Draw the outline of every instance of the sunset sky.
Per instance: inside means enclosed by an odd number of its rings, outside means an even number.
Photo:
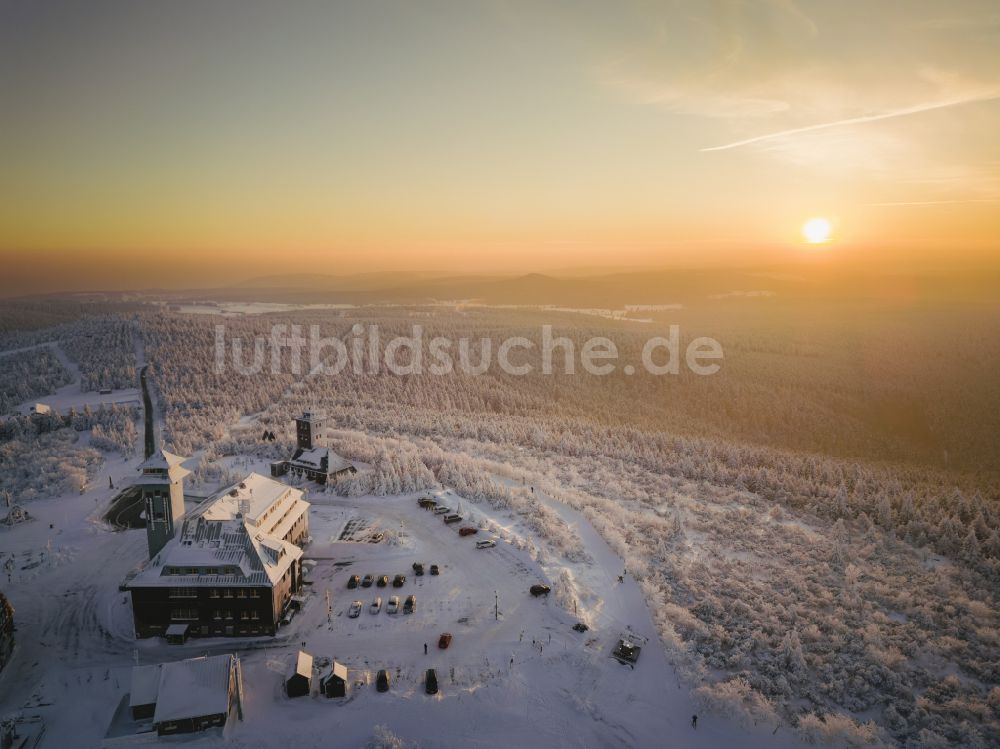
[[[808,252],[849,253],[888,263],[994,263],[1000,252],[1000,8],[995,0],[839,2],[677,0],[673,2],[353,2],[0,0],[0,293],[51,288],[107,288],[135,283],[144,272],[152,283],[226,283],[262,273],[310,271],[332,274],[393,270],[524,272],[578,266],[768,263]],[[834,234],[820,249],[806,247],[800,227],[815,215],[829,218]]]

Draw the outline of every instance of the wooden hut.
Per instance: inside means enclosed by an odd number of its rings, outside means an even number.
[[[294,670],[286,680],[285,686],[287,696],[291,698],[309,695],[311,691],[313,670],[313,657],[309,654],[300,650],[298,653]]]
[[[338,663],[334,661],[328,674],[321,679],[320,686],[320,691],[328,698],[340,698],[346,696],[348,674],[347,667],[343,664]]]

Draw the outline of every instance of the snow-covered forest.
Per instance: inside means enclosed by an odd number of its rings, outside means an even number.
[[[0,355],[0,415],[8,413],[21,403],[41,396],[48,395],[73,381],[72,377],[49,347],[41,347],[18,354]]]
[[[130,320],[123,320],[112,316],[90,317],[77,324],[61,338],[60,342],[67,355],[78,365],[81,378],[80,389],[85,392],[108,388],[115,389],[135,387],[137,380],[135,368],[135,324]]]
[[[0,328],[0,407],[6,390],[17,385],[18,374],[23,374],[27,381],[7,396],[10,407],[19,402],[16,398],[23,392],[32,392],[28,397],[44,396],[73,380],[60,364],[51,347],[42,344],[56,344],[79,370],[81,391],[86,392],[109,388],[115,389],[135,387],[137,379],[135,368],[136,323],[134,317],[121,312],[113,314],[104,311],[104,304],[79,308],[77,316],[56,326],[4,332]],[[0,306],[0,322],[7,312]],[[63,316],[68,316],[71,310],[65,310]],[[22,319],[18,314],[12,319]]]
[[[8,491],[15,502],[29,502],[37,498],[79,491],[94,478],[104,459],[102,453],[115,451],[130,456],[135,454],[137,409],[133,406],[103,406],[98,409],[28,416],[13,416],[0,420],[0,486]],[[81,439],[83,433],[87,434],[87,439]]]
[[[860,330],[848,315],[835,324],[814,309],[789,318],[715,309],[701,316],[685,312],[684,339],[710,333],[725,344],[726,366],[717,377],[546,375],[465,374],[409,376],[346,370],[334,376],[295,374],[286,357],[280,374],[215,372],[215,323],[226,322],[228,338],[266,336],[274,323],[321,324],[324,336],[347,336],[354,323],[378,323],[383,339],[409,334],[415,321],[431,336],[501,339],[514,335],[535,336],[543,322],[578,344],[590,335],[614,338],[624,361],[635,360],[650,329],[619,321],[511,309],[365,308],[363,320],[328,311],[223,318],[162,312],[86,318],[57,328],[66,352],[93,383],[135,381],[134,334],[141,338],[169,449],[187,456],[203,448],[191,482],[212,484],[233,478],[216,458],[244,454],[272,460],[291,453],[294,415],[313,406],[327,410],[330,447],[366,467],[328,490],[345,495],[387,495],[440,487],[451,487],[472,503],[513,512],[545,542],[539,552],[586,564],[586,549],[562,519],[536,499],[536,490],[582,512],[641,585],[668,653],[704,708],[758,721],[783,720],[817,741],[864,745],[989,747],[1000,743],[1000,478],[998,472],[1000,381],[988,374],[1000,359],[995,322],[980,322],[963,338],[927,317]],[[91,468],[100,449],[130,449],[135,413],[66,414],[49,432],[22,418],[2,422],[3,477],[20,497],[55,489],[51,459],[70,465],[75,482]],[[553,592],[564,607],[589,600],[568,575]],[[73,441],[80,428],[90,430],[89,448]],[[274,442],[259,440],[264,428],[277,434]],[[538,364],[536,350],[523,359]]]
[[[861,367],[837,351],[855,331],[822,323],[808,338],[787,326],[769,334],[752,330],[746,315],[714,331],[707,317],[685,334],[713,333],[727,345],[727,369],[716,378],[464,375],[408,377],[389,374],[292,375],[215,373],[213,317],[144,317],[141,328],[166,416],[165,438],[181,454],[214,443],[214,450],[277,453],[293,439],[291,416],[306,407],[321,406],[329,413],[332,445],[347,456],[373,466],[335,488],[344,493],[391,493],[442,484],[484,501],[518,506],[558,538],[560,528],[518,486],[532,485],[584,512],[643,586],[666,645],[703,702],[759,720],[775,714],[816,736],[868,743],[875,736],[903,746],[990,746],[1000,741],[1000,628],[996,600],[1000,579],[1000,516],[996,453],[997,389],[983,378],[985,362],[997,362],[997,337],[975,337],[987,357],[946,382],[944,357],[924,358],[935,345],[957,355],[964,343],[936,327],[889,325],[872,332],[871,348],[888,347]],[[535,332],[542,321],[522,312],[393,310],[369,311],[385,338],[407,334],[417,320],[433,335],[501,338]],[[266,335],[273,322],[321,323],[325,334],[346,336],[355,319],[304,314],[294,320],[267,316],[226,319],[229,337]],[[578,341],[593,334],[613,335],[627,361],[648,331],[580,318],[562,318],[557,332]],[[236,444],[226,429],[246,413],[277,434],[280,442],[256,445],[252,428]],[[560,553],[579,553],[570,536]]]

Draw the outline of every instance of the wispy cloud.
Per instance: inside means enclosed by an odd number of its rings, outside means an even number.
[[[827,129],[863,124],[902,117],[974,103],[1000,99],[1000,86],[993,86],[964,96],[938,101],[926,102],[912,106],[875,114],[842,119],[767,133],[721,145],[702,148],[702,152],[724,151],[754,144]]]
[[[767,117],[788,111],[790,107],[787,101],[775,96],[761,96],[749,91],[729,92],[715,92],[694,82],[683,82],[669,83],[602,71],[601,78],[605,84],[624,90],[643,103],[658,106],[673,112],[722,119],[745,119]]]

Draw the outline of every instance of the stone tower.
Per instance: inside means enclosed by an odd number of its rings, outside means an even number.
[[[173,538],[175,531],[184,515],[183,478],[191,473],[181,465],[186,458],[172,454],[161,449],[145,460],[139,467],[142,474],[136,486],[140,492],[145,511],[148,550],[150,560]]]
[[[305,411],[301,417],[296,418],[297,447],[301,450],[311,450],[318,445],[318,439],[322,431],[325,414],[320,411]]]

